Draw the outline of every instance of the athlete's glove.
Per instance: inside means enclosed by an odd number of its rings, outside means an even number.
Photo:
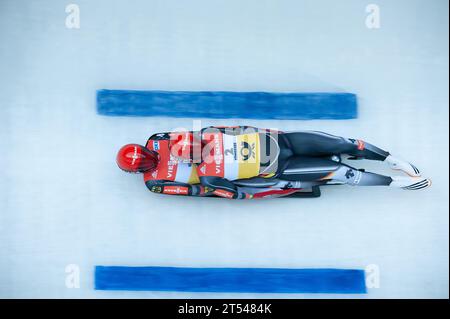
[[[241,187],[237,187],[237,199],[250,199],[254,196],[253,195],[245,192],[245,189]]]

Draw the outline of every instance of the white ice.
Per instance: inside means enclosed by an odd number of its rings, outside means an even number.
[[[73,0],[80,8],[80,29],[68,29],[65,25],[67,1],[30,1],[2,0],[0,8],[0,297],[114,298],[119,297],[182,297],[403,298],[449,298],[448,156],[449,152],[448,1],[375,0],[380,9],[380,29],[369,29],[366,25],[366,6],[371,2],[358,0],[340,1],[239,1],[235,0],[147,1]],[[315,129],[349,137],[362,138],[414,163],[434,182],[430,189],[414,192],[384,188],[328,187],[319,199],[284,199],[253,201],[236,201],[163,196],[149,193],[140,176],[125,174],[116,167],[115,154],[120,146],[129,142],[144,143],[151,133],[192,126],[192,119],[101,117],[95,112],[95,91],[102,88],[128,89],[266,91],[346,91],[358,94],[360,105],[359,119],[342,121],[296,121],[202,120],[203,125],[248,125],[294,130]],[[325,295],[215,294],[97,291],[93,289],[93,265],[146,265],[208,267],[318,267],[363,268],[372,264],[379,266],[381,285],[362,296]],[[80,288],[67,288],[65,267],[74,263],[80,268]],[[380,163],[357,162],[358,166],[384,173],[397,174]]]

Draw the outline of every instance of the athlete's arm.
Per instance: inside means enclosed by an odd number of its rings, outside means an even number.
[[[201,184],[211,192],[215,195],[221,197],[231,199],[249,199],[253,196],[244,191],[243,188],[238,187],[230,181],[226,179],[221,177],[211,176],[201,176],[200,179]]]
[[[209,195],[205,192],[205,188],[201,185],[198,184],[194,185],[183,183],[161,180],[149,180],[144,182],[149,190],[155,193],[159,193],[171,195],[197,196],[204,196]]]

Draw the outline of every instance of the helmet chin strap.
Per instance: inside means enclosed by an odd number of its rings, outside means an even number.
[[[146,170],[139,170],[135,172],[131,172],[134,173],[139,174],[150,173],[156,170],[156,167],[153,167],[155,168],[151,168]]]

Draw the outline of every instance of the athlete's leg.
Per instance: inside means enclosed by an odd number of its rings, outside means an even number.
[[[364,171],[359,170],[344,164],[341,164],[337,170],[331,173],[323,179],[332,182],[338,182],[356,186],[389,186],[392,181],[391,177]]]
[[[290,132],[282,134],[283,138],[288,146],[295,155],[320,156],[346,154],[357,158],[373,160],[385,161],[389,164],[391,168],[402,170],[412,176],[420,176],[419,170],[413,165],[401,159],[394,157],[388,152],[376,146],[361,140],[337,136],[322,132],[314,131],[306,131],[302,132]]]
[[[428,179],[418,177],[396,176],[392,177],[365,171],[359,170],[345,164],[341,164],[338,169],[331,173],[321,180],[326,180],[330,183],[337,182],[343,183],[354,186],[388,186],[410,190],[418,190],[431,186],[431,181]]]
[[[341,163],[322,157],[292,156],[283,170],[277,177],[282,180],[291,181],[293,184],[299,181],[301,186],[296,185],[295,188],[302,188],[307,182],[309,187],[310,186],[325,184],[330,182],[354,185],[361,185],[365,186],[374,185],[389,185],[392,180],[390,177],[371,173],[367,173]]]
[[[428,180],[422,178],[401,176],[397,177],[392,177],[378,174],[357,169],[345,164],[321,157],[292,156],[283,170],[279,173],[278,178],[289,183],[292,188],[308,188],[314,186],[318,186],[326,184],[345,184],[357,186],[389,186],[410,189],[419,189],[427,187],[432,183]]]
[[[360,140],[346,138],[316,131],[306,131],[302,132],[288,132],[283,134],[286,138],[291,148],[295,155],[316,156],[321,156],[343,154],[347,154],[352,156],[381,161],[385,160],[389,153],[375,146]]]

